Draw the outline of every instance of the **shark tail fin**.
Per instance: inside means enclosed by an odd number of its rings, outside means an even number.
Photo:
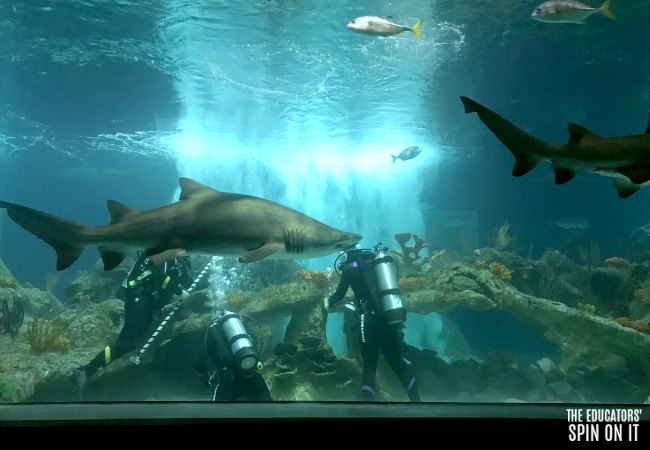
[[[603,15],[612,20],[616,20],[616,18],[611,11],[610,7],[611,1],[612,0],[606,0],[600,8],[599,8]]]
[[[419,30],[423,20],[419,20],[411,29],[411,30],[415,35],[416,37],[420,39],[424,39],[424,35]]]
[[[467,97],[460,97],[466,113],[476,112],[481,120],[510,151],[515,158],[515,164],[512,174],[516,177],[523,176],[532,170],[542,160],[538,157],[534,155],[542,149],[546,149],[550,146],[544,142],[528,134],[490,109]]]
[[[394,164],[396,160],[397,158],[398,160],[398,156],[394,155],[391,155],[392,159],[392,163]],[[649,126],[650,128],[650,125]]]
[[[84,241],[84,234],[89,227],[78,223],[20,205],[0,201],[0,208],[5,208],[13,221],[48,244],[55,250],[57,257],[57,270],[61,271],[67,268],[77,260],[87,245]]]

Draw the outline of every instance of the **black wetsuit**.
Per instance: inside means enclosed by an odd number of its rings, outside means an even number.
[[[401,332],[403,323],[389,325],[379,309],[375,307],[379,301],[375,276],[372,265],[355,259],[347,264],[344,268],[336,291],[330,296],[329,300],[331,307],[342,300],[350,286],[355,294],[355,306],[360,318],[360,344],[363,361],[363,368],[361,392],[362,396],[366,401],[374,399],[377,363],[380,348],[389,365],[397,375],[405,388],[411,401],[420,401],[419,395],[412,369],[411,364],[404,359],[401,350],[403,342]]]
[[[255,367],[245,373],[236,365],[229,348],[225,337],[220,328],[219,321],[208,328],[206,338],[206,352],[216,373],[218,381],[214,396],[214,401],[272,401],[272,397],[264,379]]]
[[[125,302],[124,309],[125,319],[123,327],[115,342],[101,350],[87,365],[80,368],[88,377],[94,374],[99,368],[107,365],[137,347],[141,342],[146,332],[151,325],[155,316],[168,302],[175,295],[182,294],[182,288],[188,289],[193,281],[190,264],[189,257],[181,257],[155,266],[143,253],[122,285],[117,291],[116,296]]]
[[[646,134],[650,134],[650,111],[648,114],[649,118],[648,125],[646,130]]]

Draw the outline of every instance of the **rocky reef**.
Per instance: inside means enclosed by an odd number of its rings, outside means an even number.
[[[650,284],[644,264],[628,264],[618,261],[590,266],[577,264],[559,252],[550,249],[537,261],[495,248],[487,248],[438,267],[417,265],[400,280],[405,308],[412,314],[448,313],[460,308],[476,311],[500,311],[548,339],[557,351],[526,363],[515,355],[496,350],[486,355],[449,358],[430,349],[405,345],[405,354],[415,365],[421,394],[424,401],[513,402],[613,402],[642,403],[650,395],[650,335],[647,331]],[[206,327],[212,322],[216,307],[233,310],[254,319],[254,331],[264,348],[262,373],[275,399],[312,401],[358,400],[361,375],[361,358],[358,346],[358,321],[354,312],[342,307],[344,319],[338,333],[346,334],[347,356],[336,355],[327,340],[326,327],[331,315],[322,309],[322,299],[338,280],[334,274],[308,271],[290,265],[272,267],[277,275],[220,290],[206,284],[189,296],[137,366],[130,362],[129,354],[100,371],[90,382],[85,400],[205,400],[211,397],[202,345]],[[111,296],[119,282],[113,274],[95,270],[81,273],[66,291],[70,297],[64,305],[54,298],[57,315],[32,306],[25,309],[26,322],[15,337],[0,333],[0,402],[77,401],[71,389],[69,375],[72,369],[87,362],[119,333],[123,322],[123,303]],[[407,396],[393,373],[380,357],[377,379],[379,401],[405,401]],[[21,285],[17,281],[0,288],[0,299],[17,297],[31,306],[52,294]],[[39,339],[50,344],[35,348],[34,341]],[[221,266],[221,274],[232,273],[232,267]],[[627,296],[617,303],[612,300],[613,296]],[[162,318],[174,305],[169,305],[162,312]]]

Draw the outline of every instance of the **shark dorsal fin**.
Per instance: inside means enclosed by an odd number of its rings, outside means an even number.
[[[213,189],[192,179],[183,177],[179,179],[179,183],[181,190],[179,200],[185,200],[194,197],[203,193],[208,192],[214,193],[218,192]]]
[[[568,123],[569,139],[569,144],[575,144],[579,142],[582,138],[589,135],[597,137],[592,131],[580,125],[573,123]]]
[[[111,218],[110,224],[114,224],[121,221],[123,221],[127,217],[133,214],[141,212],[136,209],[114,200],[108,200],[107,205]]]

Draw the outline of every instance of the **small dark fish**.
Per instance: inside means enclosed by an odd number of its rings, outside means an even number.
[[[399,155],[390,155],[393,159],[393,163],[394,163],[396,159],[400,159],[404,161],[412,159],[419,155],[422,150],[419,146],[410,146],[401,151]]]

